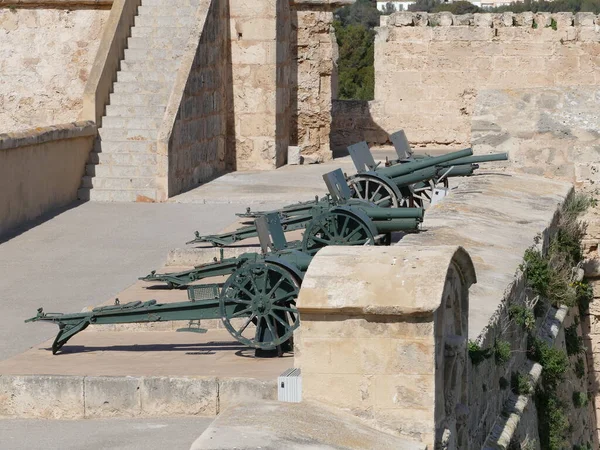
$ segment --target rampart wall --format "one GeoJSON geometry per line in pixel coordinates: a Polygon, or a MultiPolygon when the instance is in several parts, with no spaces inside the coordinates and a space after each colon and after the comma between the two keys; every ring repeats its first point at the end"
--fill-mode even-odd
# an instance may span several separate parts
{"type": "Polygon", "coordinates": [[[76,121],[82,108],[82,95],[99,45],[103,27],[109,14],[110,2],[96,3],[96,7],[90,6],[90,2],[78,2],[70,0],[55,0],[47,2],[40,0],[34,3],[35,8],[9,7],[7,2],[0,2],[0,72],[2,79],[0,86],[0,132],[14,132],[36,127],[76,121]]]}
{"type": "Polygon", "coordinates": [[[480,89],[502,89],[584,85],[597,85],[600,81],[600,18],[591,13],[520,13],[453,15],[449,13],[428,14],[424,13],[401,12],[382,17],[375,41],[375,100],[369,103],[370,116],[383,131],[369,136],[370,142],[385,143],[388,134],[403,127],[412,143],[418,146],[469,146],[471,141],[471,120],[476,96],[480,89]]]}

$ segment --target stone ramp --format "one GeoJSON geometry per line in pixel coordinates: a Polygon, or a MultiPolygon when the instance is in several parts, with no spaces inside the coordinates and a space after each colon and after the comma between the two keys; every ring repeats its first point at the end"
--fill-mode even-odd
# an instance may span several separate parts
{"type": "Polygon", "coordinates": [[[279,358],[255,358],[253,350],[239,344],[224,330],[210,330],[204,333],[150,332],[125,332],[81,333],[73,338],[60,354],[51,355],[51,341],[47,341],[21,354],[0,363],[0,417],[18,417],[64,419],[103,417],[142,417],[182,415],[214,416],[227,406],[243,401],[275,400],[277,396],[276,378],[285,370],[293,366],[293,357],[289,355],[279,358]]]}
{"type": "Polygon", "coordinates": [[[331,410],[315,404],[298,404],[267,402],[259,403],[245,403],[224,411],[203,433],[193,444],[190,450],[228,450],[234,448],[240,450],[250,449],[277,450],[343,450],[358,449],[397,450],[425,450],[426,445],[385,433],[370,427],[356,418],[336,410],[331,410]]]}

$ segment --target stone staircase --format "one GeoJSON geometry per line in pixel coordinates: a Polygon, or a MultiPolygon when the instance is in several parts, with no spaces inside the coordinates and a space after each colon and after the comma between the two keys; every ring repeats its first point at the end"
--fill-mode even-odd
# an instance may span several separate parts
{"type": "Polygon", "coordinates": [[[124,54],[102,122],[94,148],[90,155],[78,196],[81,200],[106,201],[155,201],[164,200],[165,193],[159,193],[158,185],[157,137],[167,103],[173,87],[180,60],[196,20],[197,0],[142,0],[124,54]]]}

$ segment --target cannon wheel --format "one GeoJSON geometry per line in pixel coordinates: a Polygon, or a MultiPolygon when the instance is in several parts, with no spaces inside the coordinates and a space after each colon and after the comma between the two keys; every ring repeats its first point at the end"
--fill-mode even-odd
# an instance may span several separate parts
{"type": "Polygon", "coordinates": [[[299,314],[296,307],[296,299],[299,289],[299,282],[294,275],[284,268],[272,263],[267,262],[248,264],[243,266],[231,275],[224,285],[220,301],[220,310],[223,323],[232,336],[242,343],[251,347],[266,350],[270,350],[282,345],[292,338],[294,330],[300,325],[299,314]],[[237,304],[234,310],[228,314],[226,304],[233,302],[237,304]]]}
{"type": "Polygon", "coordinates": [[[408,207],[408,199],[402,198],[398,198],[396,194],[388,184],[383,181],[373,177],[358,175],[348,180],[348,184],[352,191],[352,197],[366,200],[377,206],[386,207],[408,207]]]}
{"type": "Polygon", "coordinates": [[[342,210],[333,210],[320,215],[315,218],[310,222],[305,231],[302,243],[302,251],[313,256],[320,248],[330,245],[374,245],[376,232],[369,225],[366,221],[350,211],[342,210]]]}
{"type": "Polygon", "coordinates": [[[424,186],[421,186],[414,189],[413,195],[413,199],[415,207],[419,207],[424,208],[431,204],[431,200],[433,196],[433,193],[436,188],[448,188],[449,186],[448,178],[446,176],[442,181],[430,180],[423,182],[424,186]]]}

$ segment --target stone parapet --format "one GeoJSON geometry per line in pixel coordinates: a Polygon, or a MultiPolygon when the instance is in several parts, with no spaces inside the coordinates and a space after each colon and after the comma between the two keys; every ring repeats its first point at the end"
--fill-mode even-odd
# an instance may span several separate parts
{"type": "Polygon", "coordinates": [[[54,209],[67,205],[77,198],[77,192],[86,161],[96,135],[96,125],[92,122],[77,122],[75,123],[37,128],[21,132],[17,132],[0,135],[0,211],[0,237],[12,233],[13,229],[54,209]]]}
{"type": "Polygon", "coordinates": [[[84,137],[95,137],[97,129],[95,124],[90,121],[81,121],[67,124],[63,124],[45,127],[41,127],[9,133],[0,134],[0,150],[5,150],[42,144],[47,142],[84,137]]]}
{"type": "Polygon", "coordinates": [[[303,400],[322,402],[349,411],[382,429],[425,443],[428,447],[445,442],[451,448],[462,448],[467,439],[462,413],[467,403],[467,381],[466,350],[470,285],[475,282],[475,272],[469,255],[461,247],[394,246],[390,247],[327,247],[319,252],[306,273],[297,303],[302,319],[302,325],[296,333],[295,365],[302,370],[303,400]]]}
{"type": "Polygon", "coordinates": [[[534,13],[530,12],[516,13],[511,12],[497,13],[481,13],[457,15],[447,12],[434,13],[420,12],[400,11],[387,16],[381,16],[380,21],[381,27],[408,27],[412,26],[419,27],[433,27],[468,26],[486,28],[527,27],[536,29],[545,27],[558,29],[570,27],[594,27],[600,23],[600,15],[589,12],[572,13],[568,12],[546,13],[534,13]]]}

